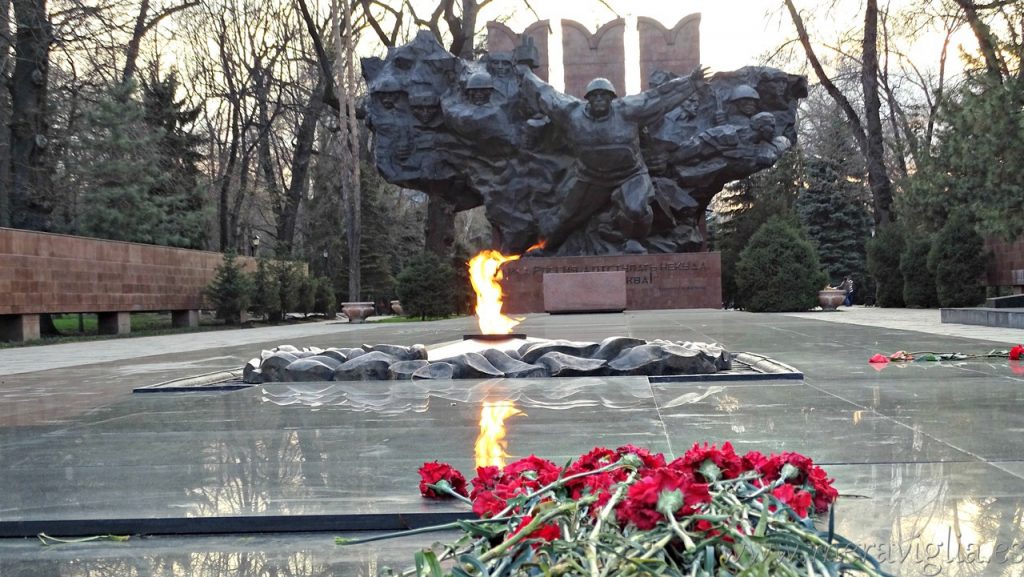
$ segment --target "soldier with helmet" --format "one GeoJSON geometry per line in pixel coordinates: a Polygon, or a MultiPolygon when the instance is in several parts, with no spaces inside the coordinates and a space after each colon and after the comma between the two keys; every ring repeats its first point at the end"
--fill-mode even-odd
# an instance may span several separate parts
{"type": "Polygon", "coordinates": [[[640,151],[640,132],[642,128],[659,120],[665,113],[681,104],[704,83],[703,70],[697,69],[688,77],[676,78],[639,94],[619,97],[611,81],[597,77],[586,86],[585,101],[562,94],[522,66],[525,90],[532,91],[542,112],[548,115],[554,124],[562,127],[574,158],[565,182],[556,187],[566,195],[553,211],[540,219],[540,232],[546,243],[544,252],[554,253],[574,231],[585,226],[593,215],[612,204],[617,208],[617,228],[624,236],[623,253],[646,253],[646,248],[640,243],[649,233],[653,216],[650,203],[655,190],[640,151]]]}
{"type": "Polygon", "coordinates": [[[758,112],[758,106],[760,97],[757,91],[751,86],[747,84],[740,84],[731,91],[728,97],[727,101],[731,109],[727,117],[727,122],[734,125],[738,128],[745,128],[749,126],[751,117],[758,112]]]}

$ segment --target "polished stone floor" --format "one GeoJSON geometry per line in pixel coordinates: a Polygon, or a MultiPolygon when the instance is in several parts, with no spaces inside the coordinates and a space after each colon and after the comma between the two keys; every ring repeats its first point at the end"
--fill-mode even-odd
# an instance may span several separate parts
{"type": "MultiPolygon", "coordinates": [[[[720,342],[730,350],[761,353],[804,371],[804,381],[652,384],[641,378],[370,383],[315,383],[267,385],[234,392],[132,395],[131,388],[178,376],[235,367],[274,341],[172,353],[166,348],[126,359],[0,376],[0,531],[28,534],[73,526],[86,533],[134,525],[148,533],[171,527],[184,533],[229,530],[234,534],[137,537],[126,543],[104,542],[43,547],[33,538],[0,539],[0,576],[170,576],[375,575],[382,565],[408,565],[416,548],[431,544],[435,536],[354,547],[335,547],[332,532],[311,530],[393,523],[398,519],[449,515],[459,507],[422,502],[416,494],[416,469],[424,460],[447,460],[466,473],[472,470],[482,410],[505,409],[507,451],[513,458],[533,453],[561,462],[594,446],[632,443],[677,456],[694,443],[732,441],[739,451],[801,451],[827,468],[843,496],[837,507],[837,530],[871,550],[899,575],[1022,575],[1024,565],[1024,368],[1004,360],[894,365],[877,370],[865,362],[872,354],[900,350],[982,352],[1015,344],[778,315],[757,315],[728,311],[659,311],[610,315],[530,316],[521,327],[529,336],[593,340],[615,335],[720,342]]],[[[440,344],[473,330],[469,320],[379,326],[290,340],[293,344],[342,346],[373,342],[440,344]]]]}

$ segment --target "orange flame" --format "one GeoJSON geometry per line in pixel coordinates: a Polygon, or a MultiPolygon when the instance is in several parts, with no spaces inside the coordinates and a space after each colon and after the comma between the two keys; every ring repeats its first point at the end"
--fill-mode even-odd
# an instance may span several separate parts
{"type": "Polygon", "coordinates": [[[503,278],[500,267],[503,263],[520,259],[519,255],[506,256],[497,251],[491,250],[484,250],[468,262],[471,283],[477,296],[476,313],[481,334],[506,334],[511,333],[513,328],[519,324],[519,320],[513,319],[501,313],[503,293],[499,281],[503,278]]]}
{"type": "Polygon", "coordinates": [[[506,430],[504,424],[505,419],[518,415],[525,415],[510,401],[503,401],[493,402],[485,401],[481,409],[481,415],[479,423],[480,431],[475,444],[475,459],[477,467],[496,466],[502,469],[505,465],[505,458],[509,456],[505,451],[507,444],[505,440],[506,430]]]}

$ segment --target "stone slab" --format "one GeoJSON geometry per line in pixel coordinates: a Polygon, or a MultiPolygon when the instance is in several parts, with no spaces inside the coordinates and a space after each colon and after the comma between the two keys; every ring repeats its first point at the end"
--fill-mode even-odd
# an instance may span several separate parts
{"type": "Polygon", "coordinates": [[[547,273],[543,275],[544,310],[549,313],[592,312],[620,312],[626,309],[626,272],[621,271],[565,273],[547,273]]]}
{"type": "Polygon", "coordinates": [[[502,287],[506,297],[505,312],[516,314],[545,311],[544,296],[544,275],[551,274],[621,271],[625,273],[626,293],[626,310],[639,310],[710,308],[715,309],[721,308],[721,261],[719,252],[695,253],[569,257],[527,258],[505,263],[502,267],[503,276],[502,287]]]}
{"type": "Polygon", "coordinates": [[[998,308],[977,307],[973,308],[941,308],[941,322],[1018,329],[1024,329],[1024,308],[998,308]]]}

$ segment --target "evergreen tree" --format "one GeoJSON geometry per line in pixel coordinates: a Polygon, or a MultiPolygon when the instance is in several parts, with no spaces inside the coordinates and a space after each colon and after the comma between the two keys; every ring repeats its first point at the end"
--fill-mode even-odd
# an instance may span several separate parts
{"type": "Polygon", "coordinates": [[[952,214],[949,220],[934,238],[928,257],[928,267],[934,271],[939,305],[943,307],[963,307],[976,306],[984,300],[984,289],[982,283],[986,268],[985,264],[984,243],[965,211],[957,211],[952,214]]]}
{"type": "Polygon", "coordinates": [[[91,106],[86,112],[80,144],[83,158],[80,212],[76,232],[87,236],[155,244],[167,244],[162,223],[165,214],[162,206],[149,194],[160,178],[160,168],[156,150],[160,134],[151,130],[144,120],[144,109],[134,97],[135,85],[130,82],[115,87],[102,99],[91,106]]]}
{"type": "Polygon", "coordinates": [[[903,278],[903,298],[905,306],[913,308],[934,308],[937,304],[936,283],[933,269],[929,266],[928,257],[932,244],[931,238],[925,234],[908,234],[903,251],[900,257],[899,268],[903,278]]]}
{"type": "Polygon", "coordinates": [[[406,316],[418,316],[424,320],[428,317],[441,317],[449,315],[455,310],[456,274],[452,267],[446,261],[429,251],[423,251],[400,272],[397,281],[397,292],[406,316]]]}
{"type": "Polygon", "coordinates": [[[877,230],[876,235],[867,243],[867,262],[868,270],[876,284],[876,304],[881,307],[904,307],[903,292],[903,277],[900,271],[900,257],[904,250],[905,245],[903,227],[897,223],[891,223],[877,230]]]}
{"type": "Polygon", "coordinates": [[[172,72],[163,79],[153,78],[143,88],[144,122],[159,136],[156,140],[156,160],[161,173],[149,192],[155,203],[162,207],[163,214],[162,225],[167,245],[203,249],[207,241],[209,213],[205,189],[201,184],[199,164],[203,157],[199,150],[203,138],[188,131],[200,112],[201,108],[186,109],[184,100],[176,100],[179,83],[176,74],[172,72]]]}
{"type": "Polygon", "coordinates": [[[279,322],[282,317],[280,290],[276,275],[272,269],[272,264],[268,259],[260,257],[257,261],[257,269],[253,279],[254,284],[251,311],[255,316],[264,316],[272,322],[279,322]]]}
{"type": "Polygon", "coordinates": [[[242,270],[242,266],[237,262],[235,252],[229,252],[224,254],[222,263],[217,267],[215,276],[208,287],[206,293],[216,311],[217,318],[223,319],[228,324],[238,324],[241,319],[241,312],[247,309],[249,302],[252,288],[250,280],[242,270]]]}
{"type": "Polygon", "coordinates": [[[901,213],[930,231],[937,231],[955,210],[967,210],[977,221],[979,231],[987,235],[999,235],[1008,239],[1018,238],[1024,230],[1024,172],[1024,95],[1024,77],[1008,77],[999,83],[989,76],[970,77],[948,100],[939,119],[938,141],[931,156],[921,161],[900,206],[901,213]]]}
{"type": "Polygon", "coordinates": [[[722,266],[723,298],[726,303],[742,306],[737,293],[736,268],[740,255],[755,232],[772,217],[782,215],[792,215],[802,176],[802,157],[799,149],[793,149],[782,156],[779,161],[771,168],[729,185],[715,198],[716,214],[712,236],[712,247],[721,252],[722,266]]]}
{"type": "Polygon", "coordinates": [[[827,278],[821,268],[814,248],[797,224],[783,217],[774,217],[759,228],[741,254],[737,266],[736,277],[738,296],[745,310],[760,312],[800,311],[810,309],[817,305],[817,293],[826,284],[827,278]]]}
{"type": "Polygon", "coordinates": [[[809,237],[816,247],[821,263],[829,278],[839,280],[851,274],[857,286],[861,286],[866,277],[867,266],[866,245],[869,238],[872,221],[867,206],[866,190],[860,182],[853,180],[838,170],[840,166],[831,158],[810,158],[805,161],[807,186],[800,194],[797,201],[797,211],[809,237]]]}

